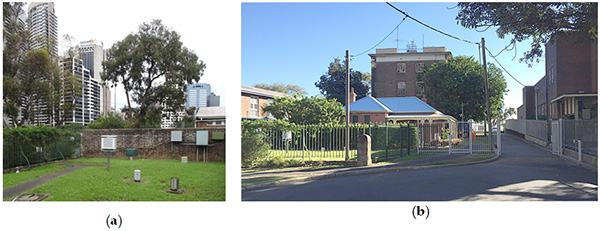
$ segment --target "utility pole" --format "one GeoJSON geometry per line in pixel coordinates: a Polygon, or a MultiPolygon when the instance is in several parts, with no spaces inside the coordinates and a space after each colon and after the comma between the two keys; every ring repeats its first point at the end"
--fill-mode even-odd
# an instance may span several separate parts
{"type": "Polygon", "coordinates": [[[489,100],[489,81],[487,69],[487,65],[485,51],[486,50],[485,45],[485,41],[483,37],[482,37],[481,41],[482,47],[483,65],[485,80],[485,85],[484,90],[485,88],[486,104],[487,112],[486,121],[487,127],[485,132],[487,133],[488,128],[489,130],[489,135],[488,140],[489,138],[490,149],[493,149],[491,127],[491,112],[489,100]]]}
{"type": "Polygon", "coordinates": [[[346,79],[346,103],[345,112],[346,122],[345,126],[346,130],[345,143],[345,160],[348,161],[349,159],[350,137],[349,121],[350,119],[349,107],[350,89],[350,78],[349,57],[349,50],[346,50],[346,70],[347,74],[346,79]]]}

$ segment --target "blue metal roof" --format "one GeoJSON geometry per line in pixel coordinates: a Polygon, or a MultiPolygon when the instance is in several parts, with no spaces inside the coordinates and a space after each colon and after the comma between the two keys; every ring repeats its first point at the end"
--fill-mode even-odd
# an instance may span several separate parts
{"type": "Polygon", "coordinates": [[[392,110],[393,113],[417,113],[415,112],[424,113],[434,113],[438,112],[437,110],[419,99],[415,97],[393,97],[391,98],[378,98],[378,100],[392,110]]]}
{"type": "Polygon", "coordinates": [[[350,112],[377,112],[400,113],[439,113],[436,109],[430,106],[416,97],[402,97],[380,98],[375,98],[368,96],[350,104],[350,112]]]}
{"type": "Polygon", "coordinates": [[[370,96],[367,96],[363,98],[350,104],[350,110],[351,112],[355,111],[366,112],[392,112],[392,110],[388,108],[377,100],[377,99],[370,96]]]}

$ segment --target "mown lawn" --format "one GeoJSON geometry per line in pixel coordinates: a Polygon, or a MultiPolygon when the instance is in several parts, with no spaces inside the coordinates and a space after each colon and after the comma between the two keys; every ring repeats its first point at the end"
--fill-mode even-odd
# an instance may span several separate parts
{"type": "MultiPolygon", "coordinates": [[[[48,183],[30,190],[25,193],[44,193],[50,196],[44,201],[225,201],[225,162],[219,162],[214,163],[190,162],[184,165],[178,160],[167,160],[135,159],[131,161],[127,159],[110,159],[110,172],[106,166],[89,166],[60,177],[48,183]],[[170,187],[172,177],[179,177],[179,186],[185,191],[181,194],[173,194],[166,192],[170,187]],[[141,182],[133,182],[134,170],[141,170],[141,182]]],[[[106,158],[84,158],[66,162],[83,163],[106,164],[106,158]]]]}
{"type": "Polygon", "coordinates": [[[40,177],[49,174],[60,171],[70,166],[59,165],[52,163],[53,164],[48,164],[37,167],[34,167],[30,169],[24,168],[26,169],[21,169],[19,173],[9,173],[3,174],[3,190],[14,186],[40,177]]]}

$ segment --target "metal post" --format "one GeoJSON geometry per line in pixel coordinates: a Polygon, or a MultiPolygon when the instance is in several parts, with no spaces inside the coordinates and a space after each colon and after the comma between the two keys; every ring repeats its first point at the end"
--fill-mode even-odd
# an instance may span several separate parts
{"type": "Polygon", "coordinates": [[[501,155],[501,122],[502,121],[498,120],[497,125],[497,154],[500,155],[501,155]]]}
{"type": "Polygon", "coordinates": [[[386,160],[388,160],[388,147],[389,149],[388,145],[389,129],[387,121],[386,122],[386,153],[385,151],[386,155],[386,160]]]}
{"type": "Polygon", "coordinates": [[[346,117],[346,132],[345,143],[346,147],[345,154],[345,160],[348,161],[349,159],[350,138],[349,120],[350,120],[349,106],[350,88],[350,78],[349,57],[349,50],[346,50],[346,70],[347,74],[346,79],[346,108],[345,106],[346,112],[345,111],[346,117]]]}

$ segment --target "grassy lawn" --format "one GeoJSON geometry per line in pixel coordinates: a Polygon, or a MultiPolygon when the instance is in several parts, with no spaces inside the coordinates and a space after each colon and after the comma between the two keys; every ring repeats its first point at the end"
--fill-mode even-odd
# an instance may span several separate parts
{"type": "MultiPolygon", "coordinates": [[[[58,178],[46,184],[35,188],[25,193],[45,193],[51,195],[44,201],[225,201],[225,162],[208,163],[194,162],[183,164],[176,160],[154,160],[150,159],[144,160],[139,159],[131,161],[127,159],[110,159],[110,171],[108,172],[106,166],[89,166],[58,178]],[[173,194],[165,192],[170,188],[170,177],[178,177],[180,187],[185,191],[181,194],[173,194]],[[141,182],[133,182],[134,170],[141,170],[141,182]]],[[[74,163],[87,163],[102,164],[106,163],[106,158],[85,158],[66,161],[74,163]]]]}
{"type": "MultiPolygon", "coordinates": [[[[271,155],[280,155],[285,158],[302,160],[327,161],[343,161],[345,158],[345,151],[341,150],[329,150],[325,151],[317,150],[287,150],[289,151],[283,150],[270,150],[269,153],[271,155]]],[[[352,157],[356,156],[356,149],[350,151],[350,156],[352,157]]]]}
{"type": "Polygon", "coordinates": [[[257,178],[246,179],[242,180],[242,187],[248,186],[252,185],[265,183],[278,181],[288,179],[295,178],[293,177],[255,177],[257,178]]]}
{"type": "Polygon", "coordinates": [[[37,178],[48,174],[61,171],[61,170],[69,167],[70,166],[59,165],[52,163],[53,164],[48,164],[37,167],[31,168],[31,170],[21,169],[19,173],[9,173],[3,174],[3,190],[14,186],[37,178]]]}
{"type": "MultiPolygon", "coordinates": [[[[407,161],[417,160],[424,159],[440,155],[435,153],[419,154],[414,154],[414,153],[408,156],[399,156],[391,157],[387,160],[383,160],[376,163],[374,164],[384,164],[399,163],[407,161]]],[[[385,157],[386,156],[382,157],[385,158],[385,157]]]]}
{"type": "Polygon", "coordinates": [[[493,158],[496,154],[472,154],[460,158],[446,161],[435,162],[424,164],[419,165],[421,166],[442,165],[456,164],[474,162],[485,160],[493,158]]]}

